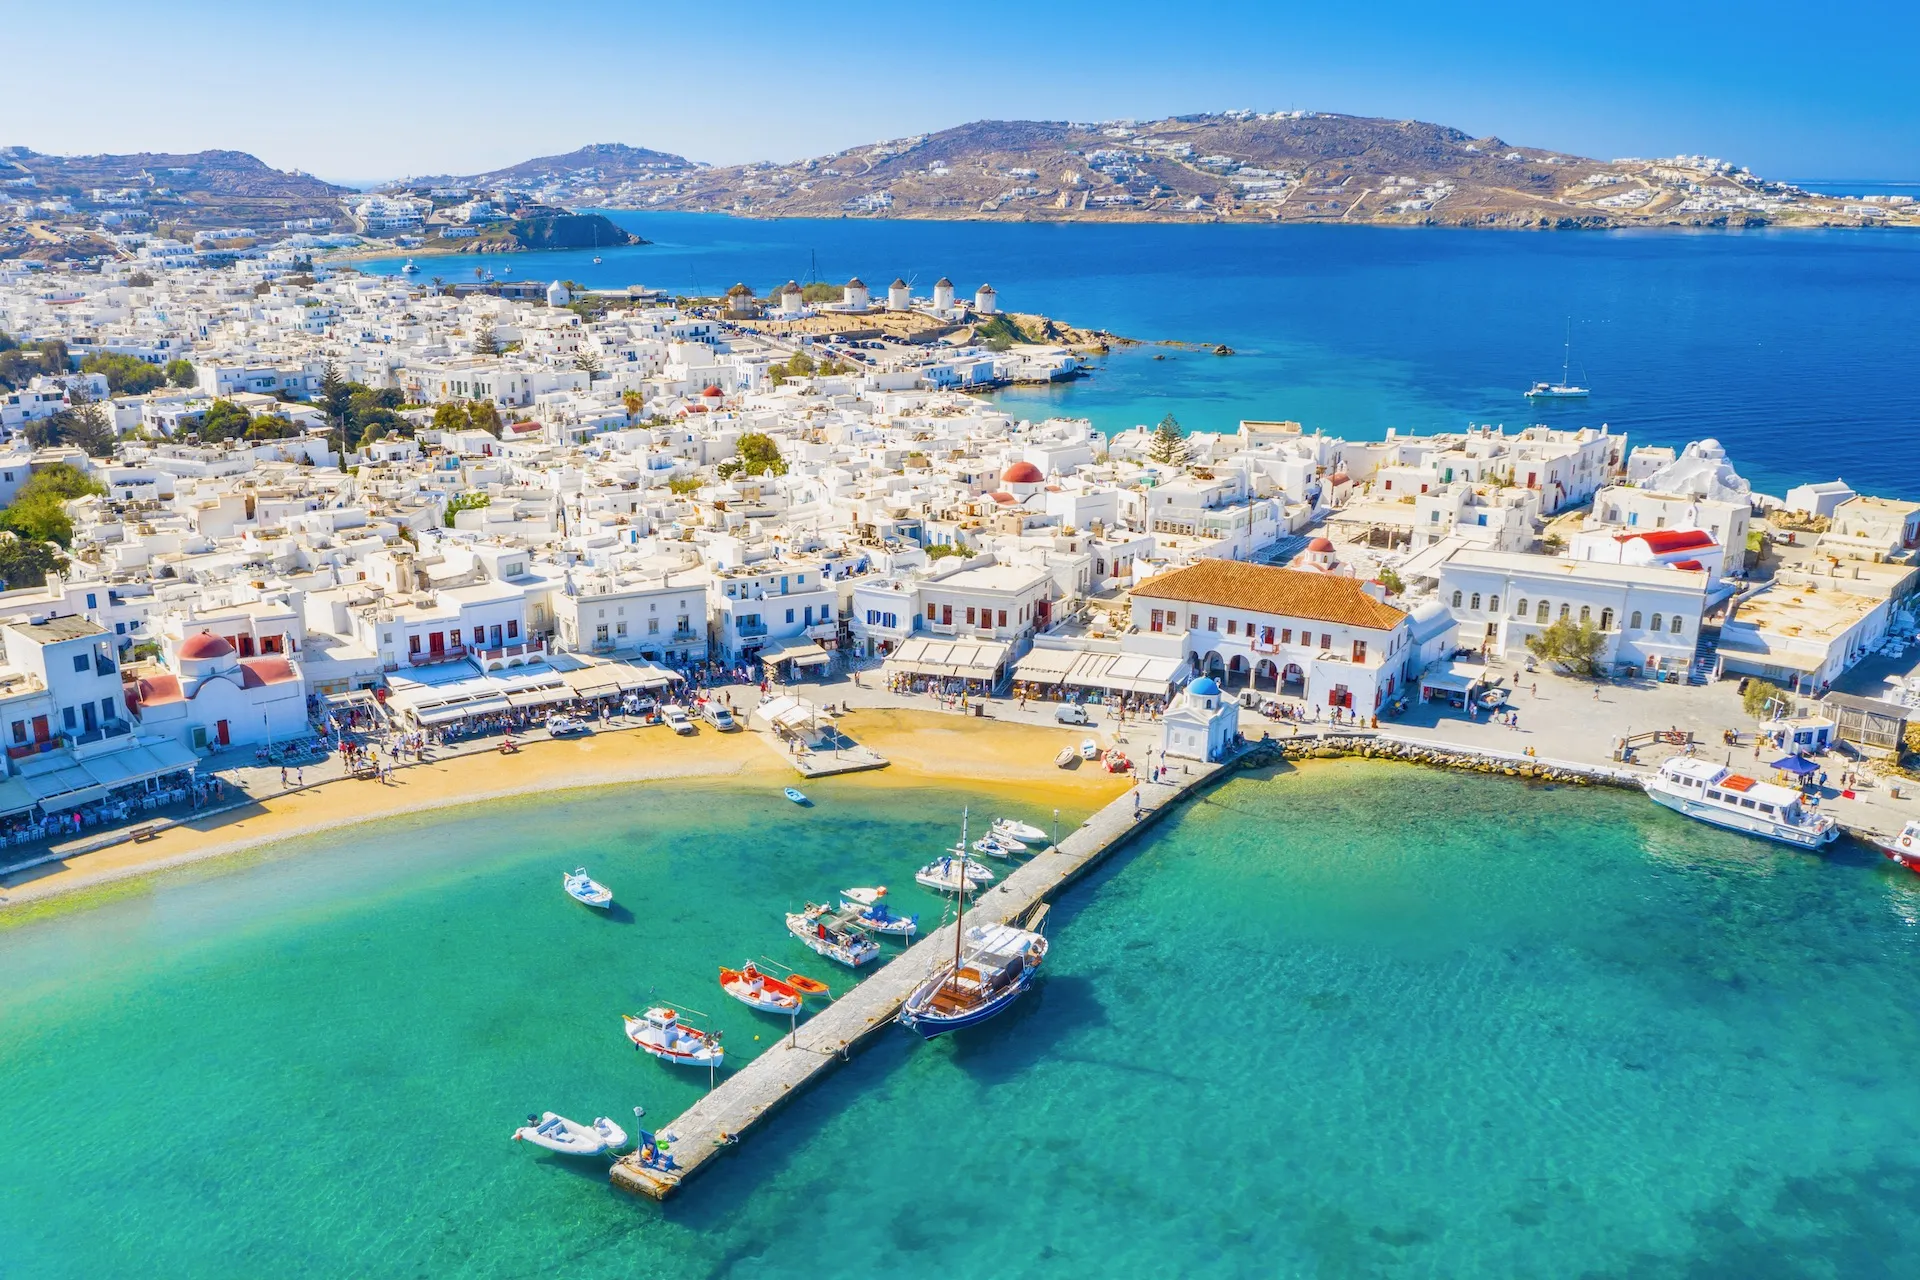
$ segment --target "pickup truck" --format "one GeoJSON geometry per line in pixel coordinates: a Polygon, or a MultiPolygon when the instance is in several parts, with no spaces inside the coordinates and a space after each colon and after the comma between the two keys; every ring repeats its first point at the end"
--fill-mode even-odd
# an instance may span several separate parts
{"type": "Polygon", "coordinates": [[[697,730],[684,708],[673,704],[668,704],[662,708],[662,717],[675,733],[681,735],[693,735],[697,730]]]}

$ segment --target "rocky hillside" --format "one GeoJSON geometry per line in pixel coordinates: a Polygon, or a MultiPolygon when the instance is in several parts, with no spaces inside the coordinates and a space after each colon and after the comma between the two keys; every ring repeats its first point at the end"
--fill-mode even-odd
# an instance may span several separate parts
{"type": "Polygon", "coordinates": [[[340,199],[351,191],[300,172],[275,169],[248,153],[233,151],[76,156],[45,155],[22,147],[0,148],[0,200],[28,201],[38,205],[70,205],[76,213],[113,213],[155,226],[173,225],[190,230],[242,227],[266,232],[289,220],[339,217],[340,199]]]}
{"type": "Polygon", "coordinates": [[[935,133],[853,148],[789,164],[633,169],[616,180],[605,164],[567,173],[559,156],[527,163],[541,173],[544,200],[609,207],[721,211],[754,216],[843,216],[1041,220],[1355,222],[1493,227],[1581,227],[1899,222],[1914,220],[1906,210],[1813,196],[1707,157],[1604,161],[1483,137],[1428,123],[1301,112],[1234,112],[1121,123],[982,121],[935,133]]]}

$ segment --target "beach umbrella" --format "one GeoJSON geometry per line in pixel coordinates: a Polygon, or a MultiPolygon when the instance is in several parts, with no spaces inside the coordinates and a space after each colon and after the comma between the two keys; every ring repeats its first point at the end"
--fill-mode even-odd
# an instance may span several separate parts
{"type": "Polygon", "coordinates": [[[1819,765],[1801,756],[1789,755],[1773,762],[1772,767],[1778,770],[1803,777],[1819,772],[1819,765]]]}

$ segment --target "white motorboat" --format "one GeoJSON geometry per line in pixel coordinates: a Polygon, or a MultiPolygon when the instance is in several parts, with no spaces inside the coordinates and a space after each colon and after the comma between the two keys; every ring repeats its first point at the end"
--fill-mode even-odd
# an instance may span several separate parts
{"type": "Polygon", "coordinates": [[[1809,809],[1798,791],[1735,773],[1730,767],[1702,759],[1676,757],[1663,761],[1657,773],[1643,784],[1654,802],[1706,823],[1805,848],[1817,848],[1837,838],[1841,830],[1832,816],[1809,809]]]}
{"type": "Polygon", "coordinates": [[[681,1023],[675,1010],[663,1007],[649,1008],[643,1015],[626,1015],[623,1020],[627,1036],[640,1049],[664,1061],[678,1065],[707,1066],[719,1067],[725,1056],[718,1037],[681,1023]]]}
{"type": "Polygon", "coordinates": [[[627,1135],[623,1128],[606,1117],[596,1118],[591,1125],[584,1125],[549,1111],[537,1117],[529,1116],[528,1124],[515,1130],[512,1136],[514,1141],[524,1141],[563,1154],[590,1156],[618,1150],[627,1144],[627,1135]]]}
{"type": "Polygon", "coordinates": [[[911,936],[917,932],[917,916],[901,916],[893,913],[883,900],[888,891],[884,886],[847,888],[841,891],[842,909],[859,911],[855,921],[863,928],[871,932],[904,937],[911,936]]]}
{"type": "Polygon", "coordinates": [[[1082,759],[1090,761],[1099,758],[1101,753],[1097,742],[1092,738],[1085,738],[1080,745],[1079,752],[1082,759]]]}
{"type": "Polygon", "coordinates": [[[1006,859],[1012,857],[1016,852],[1025,852],[1025,845],[1015,841],[994,835],[988,835],[973,841],[971,847],[974,852],[993,858],[1006,859]]]}
{"type": "Polygon", "coordinates": [[[1879,848],[1885,857],[1910,871],[1920,874],[1920,820],[1914,820],[1906,823],[1898,835],[1889,837],[1875,837],[1872,842],[1879,848]]]}
{"type": "Polygon", "coordinates": [[[810,903],[803,911],[788,914],[785,919],[790,933],[817,954],[856,969],[880,955],[879,944],[866,935],[862,927],[855,927],[859,911],[836,910],[823,905],[810,903]]]}
{"type": "Polygon", "coordinates": [[[995,819],[990,829],[993,834],[1009,836],[1029,846],[1034,844],[1047,842],[1048,836],[1046,832],[1030,824],[1007,818],[995,819]]]}
{"type": "Polygon", "coordinates": [[[1070,746],[1062,749],[1055,758],[1055,763],[1057,767],[1064,769],[1072,767],[1080,758],[1075,748],[1070,746]]]}
{"type": "Polygon", "coordinates": [[[973,892],[994,879],[994,874],[981,863],[954,855],[946,855],[915,872],[916,883],[939,892],[948,893],[973,892]]]}
{"type": "Polygon", "coordinates": [[[609,909],[613,900],[612,890],[588,877],[585,867],[578,867],[563,876],[563,886],[567,894],[585,905],[602,910],[609,909]]]}

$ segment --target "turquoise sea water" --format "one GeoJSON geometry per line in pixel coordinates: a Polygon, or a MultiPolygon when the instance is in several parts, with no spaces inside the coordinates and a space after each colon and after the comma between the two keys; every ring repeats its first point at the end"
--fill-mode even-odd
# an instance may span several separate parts
{"type": "MultiPolygon", "coordinates": [[[[1920,294],[1920,235],[1895,231],[1524,233],[1360,227],[1086,225],[840,220],[751,221],[719,215],[620,213],[611,216],[656,243],[616,250],[421,259],[421,278],[470,279],[476,269],[611,288],[635,283],[711,296],[740,280],[766,292],[790,278],[841,281],[856,273],[878,290],[899,274],[925,295],[944,273],[966,292],[990,280],[1006,309],[1037,312],[1135,337],[1228,343],[1234,357],[1144,347],[1117,351],[1094,377],[1059,389],[1005,392],[998,399],[1024,415],[1076,414],[1111,432],[1172,413],[1188,428],[1231,431],[1242,418],[1284,418],[1355,439],[1402,431],[1459,430],[1469,422],[1611,426],[1643,444],[1720,437],[1748,477],[1775,494],[1804,480],[1844,479],[1872,491],[1920,499],[1920,381],[1911,377],[1913,302],[1920,294]],[[1589,401],[1530,405],[1520,395],[1535,379],[1558,378],[1570,319],[1575,379],[1594,390],[1589,401]]],[[[366,268],[399,271],[399,259],[366,268]]]]}
{"type": "Polygon", "coordinates": [[[1910,982],[1920,951],[1920,882],[1857,850],[1812,858],[1690,824],[1635,797],[1353,763],[1235,780],[1173,817],[1059,903],[1049,964],[1031,996],[994,1024],[929,1045],[888,1033],[663,1208],[613,1193],[597,1163],[560,1160],[506,1141],[527,1110],[671,1116],[705,1083],[633,1053],[617,1017],[654,993],[712,1012],[736,1053],[769,1044],[781,1027],[717,996],[712,969],[760,953],[821,966],[782,935],[781,910],[849,883],[883,879],[923,905],[909,874],[965,801],[998,812],[993,797],[828,783],[811,812],[721,785],[626,788],[389,823],[284,848],[256,863],[165,878],[146,894],[0,933],[0,1079],[13,1129],[0,1151],[0,1275],[805,1276],[833,1273],[975,1276],[1899,1276],[1919,1271],[1920,1021],[1910,982]],[[601,920],[563,900],[556,876],[577,860],[604,874],[632,913],[601,920]]]}

